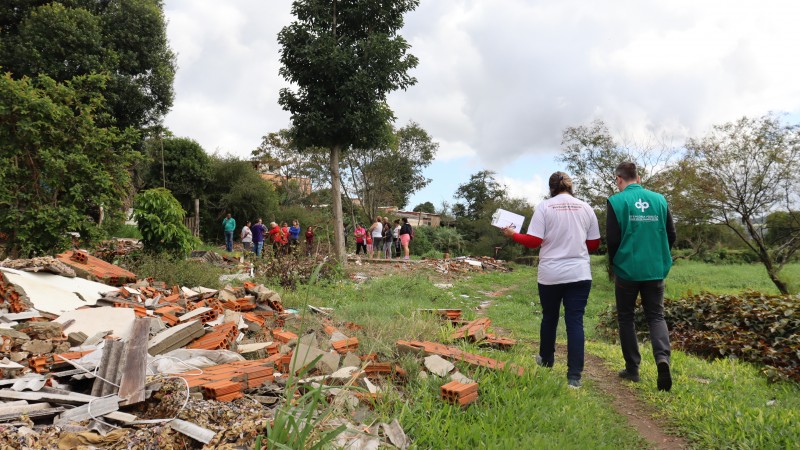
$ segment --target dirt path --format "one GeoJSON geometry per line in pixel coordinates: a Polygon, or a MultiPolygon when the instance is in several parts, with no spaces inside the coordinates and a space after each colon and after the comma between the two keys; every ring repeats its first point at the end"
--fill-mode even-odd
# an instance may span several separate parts
{"type": "MultiPolygon", "coordinates": [[[[612,371],[607,368],[602,359],[594,355],[586,354],[584,374],[585,379],[591,380],[593,386],[608,397],[612,407],[622,416],[626,418],[630,426],[637,430],[642,437],[654,448],[662,450],[678,450],[690,448],[688,444],[682,437],[667,434],[666,425],[662,420],[656,419],[656,409],[639,398],[633,389],[629,386],[612,371]]],[[[516,286],[510,286],[491,292],[482,293],[490,298],[497,298],[516,288],[516,286]]],[[[482,317],[493,302],[488,300],[481,303],[477,314],[482,317]]],[[[566,360],[566,346],[558,345],[556,351],[557,357],[566,360]]],[[[500,330],[495,330],[502,334],[507,334],[500,330]]]]}
{"type": "MultiPolygon", "coordinates": [[[[621,415],[627,418],[629,425],[636,429],[648,442],[653,448],[668,450],[684,449],[689,448],[688,443],[681,437],[668,434],[663,421],[655,418],[656,409],[639,398],[631,387],[627,386],[625,382],[605,366],[602,359],[594,355],[585,354],[585,362],[584,377],[592,382],[592,386],[608,396],[612,407],[621,415]]],[[[566,359],[566,348],[558,348],[556,353],[563,354],[559,356],[566,359]]]]}

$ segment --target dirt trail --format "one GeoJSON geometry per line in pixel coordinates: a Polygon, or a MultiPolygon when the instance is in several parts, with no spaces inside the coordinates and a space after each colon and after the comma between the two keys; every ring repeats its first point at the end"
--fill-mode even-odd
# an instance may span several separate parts
{"type": "MultiPolygon", "coordinates": [[[[685,439],[667,433],[664,421],[656,418],[657,409],[640,399],[632,388],[626,385],[627,382],[619,378],[617,374],[607,368],[601,358],[587,353],[585,357],[584,379],[591,380],[592,386],[604,394],[609,398],[612,407],[622,416],[626,418],[630,426],[637,430],[642,437],[654,448],[662,450],[680,450],[690,448],[685,439]]],[[[516,288],[516,286],[509,286],[496,291],[484,293],[488,298],[497,298],[516,288]]],[[[566,346],[558,345],[556,351],[557,357],[566,361],[566,346]]],[[[485,315],[486,311],[491,305],[491,300],[481,304],[478,315],[485,315]]],[[[502,334],[506,334],[500,330],[496,330],[502,334]]],[[[533,346],[539,346],[535,342],[533,346]]]]}

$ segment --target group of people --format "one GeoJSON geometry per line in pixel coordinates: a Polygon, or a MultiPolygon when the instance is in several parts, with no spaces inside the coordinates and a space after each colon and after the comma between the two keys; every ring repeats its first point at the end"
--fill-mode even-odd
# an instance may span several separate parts
{"type": "MultiPolygon", "coordinates": [[[[670,366],[671,347],[663,307],[664,281],[672,265],[671,248],[676,239],[675,227],[666,200],[662,195],[642,188],[635,163],[625,161],[615,168],[615,183],[620,192],[607,199],[606,241],[611,272],[614,280],[619,336],[625,367],[618,373],[619,377],[635,382],[640,382],[639,370],[641,359],[634,320],[634,313],[637,297],[641,295],[657,369],[657,389],[668,392],[672,386],[670,366]]],[[[552,367],[554,363],[556,332],[561,305],[564,305],[567,334],[567,378],[569,387],[579,388],[584,364],[584,339],[583,318],[592,282],[589,253],[599,248],[601,238],[597,218],[590,205],[573,197],[573,184],[567,173],[555,172],[549,179],[550,197],[536,207],[527,234],[517,233],[508,227],[502,231],[506,236],[529,248],[541,247],[538,268],[538,287],[542,313],[538,365],[552,367]]]]}
{"type": "MultiPolygon", "coordinates": [[[[248,220],[240,231],[241,241],[246,252],[252,251],[258,256],[262,256],[266,239],[271,243],[275,256],[284,255],[297,252],[299,248],[301,229],[298,219],[293,220],[290,227],[286,221],[279,225],[275,222],[270,222],[269,227],[263,225],[263,221],[260,217],[254,225],[248,220]]],[[[223,223],[227,251],[233,251],[233,233],[235,229],[235,221],[228,213],[223,223]]],[[[314,231],[315,226],[308,226],[305,233],[306,255],[312,255],[315,235],[314,231]]]]}
{"type": "Polygon", "coordinates": [[[402,249],[404,259],[408,260],[410,256],[409,244],[413,237],[413,229],[407,218],[397,219],[392,223],[388,217],[378,216],[368,229],[357,222],[354,231],[356,243],[356,256],[362,252],[370,258],[381,258],[385,259],[400,258],[402,249]]]}

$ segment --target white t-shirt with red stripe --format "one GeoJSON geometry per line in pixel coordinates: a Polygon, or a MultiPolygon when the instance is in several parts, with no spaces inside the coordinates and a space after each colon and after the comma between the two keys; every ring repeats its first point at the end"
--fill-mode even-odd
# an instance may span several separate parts
{"type": "Polygon", "coordinates": [[[539,204],[536,208],[527,233],[542,239],[538,269],[538,283],[546,285],[560,284],[592,279],[589,254],[586,244],[587,240],[600,239],[599,225],[595,212],[588,204],[566,193],[562,193],[539,204]]]}

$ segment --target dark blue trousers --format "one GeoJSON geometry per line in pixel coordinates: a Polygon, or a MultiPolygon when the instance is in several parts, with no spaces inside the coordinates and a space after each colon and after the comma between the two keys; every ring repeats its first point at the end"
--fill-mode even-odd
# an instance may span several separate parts
{"type": "Polygon", "coordinates": [[[568,367],[567,378],[580,380],[584,365],[584,336],[583,319],[592,283],[589,279],[575,282],[552,285],[538,284],[540,301],[543,313],[540,330],[540,349],[539,354],[544,366],[553,366],[554,358],[557,326],[562,302],[564,306],[564,314],[567,333],[568,348],[567,363],[568,367]]]}

